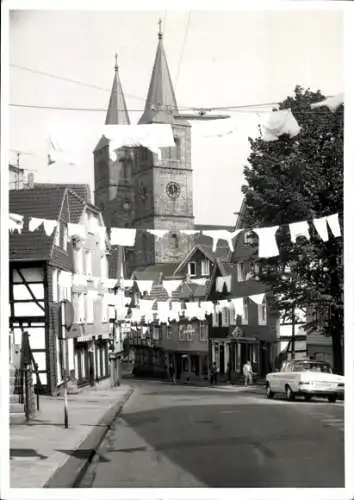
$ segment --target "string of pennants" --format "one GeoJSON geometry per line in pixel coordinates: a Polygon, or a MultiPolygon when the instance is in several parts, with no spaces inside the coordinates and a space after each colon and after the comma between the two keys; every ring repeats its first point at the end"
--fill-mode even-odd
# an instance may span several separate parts
{"type": "MultiPolygon", "coordinates": [[[[188,229],[184,230],[150,229],[111,228],[110,235],[111,244],[126,247],[134,247],[136,239],[137,231],[144,231],[154,236],[157,240],[162,239],[171,232],[190,236],[200,233],[212,239],[213,243],[212,251],[215,252],[220,240],[227,241],[230,251],[234,251],[234,240],[239,233],[253,231],[258,237],[258,254],[259,258],[271,258],[279,255],[279,251],[276,239],[276,233],[281,226],[277,226],[247,229],[237,229],[233,231],[221,230],[206,230],[188,229]]],[[[338,213],[311,220],[318,234],[323,241],[328,241],[329,236],[328,227],[335,238],[341,237],[341,231],[338,213]]],[[[295,244],[298,237],[303,237],[310,241],[309,225],[308,221],[302,221],[289,224],[291,241],[295,244]]],[[[58,221],[31,217],[29,221],[29,231],[36,231],[42,224],[47,235],[51,236],[58,226],[58,221]]],[[[9,213],[9,228],[10,232],[17,230],[20,234],[23,230],[24,216],[19,214],[9,213]]],[[[68,239],[76,235],[85,240],[86,236],[85,226],[82,224],[74,224],[68,223],[68,239]]],[[[106,234],[106,227],[97,225],[94,231],[101,234],[100,242],[104,242],[106,234]]]]}
{"type": "MultiPolygon", "coordinates": [[[[173,293],[186,281],[178,279],[174,280],[164,280],[160,283],[167,292],[169,297],[168,301],[159,301],[155,299],[148,298],[154,284],[153,280],[131,280],[121,279],[115,294],[113,290],[117,285],[118,279],[94,277],[61,270],[58,277],[58,284],[62,294],[67,300],[72,300],[71,293],[67,293],[67,289],[77,293],[86,293],[91,302],[102,295],[106,306],[114,306],[118,321],[129,321],[133,323],[150,323],[158,321],[165,323],[173,321],[178,321],[182,318],[191,319],[195,318],[204,321],[207,315],[222,313],[226,310],[230,311],[231,319],[244,315],[244,298],[233,298],[229,300],[219,300],[215,303],[211,301],[200,301],[190,302],[173,299],[173,293]],[[131,289],[136,284],[142,297],[137,302],[132,308],[131,306],[132,297],[127,293],[127,289],[131,289]],[[94,285],[95,289],[86,288],[90,282],[94,285]],[[101,291],[97,288],[101,282],[101,291]]],[[[231,275],[216,278],[216,289],[222,291],[226,285],[227,291],[231,292],[231,275]]],[[[259,305],[264,303],[265,293],[248,296],[252,301],[259,305]]],[[[206,285],[209,281],[205,278],[198,279],[188,279],[187,284],[194,283],[200,285],[206,285]]]]}

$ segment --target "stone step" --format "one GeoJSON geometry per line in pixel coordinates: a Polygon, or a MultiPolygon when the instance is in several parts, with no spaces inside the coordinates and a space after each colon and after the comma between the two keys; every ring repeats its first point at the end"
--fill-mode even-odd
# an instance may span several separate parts
{"type": "Polygon", "coordinates": [[[10,413],[10,425],[18,425],[25,424],[26,422],[26,418],[24,413],[10,413]]]}

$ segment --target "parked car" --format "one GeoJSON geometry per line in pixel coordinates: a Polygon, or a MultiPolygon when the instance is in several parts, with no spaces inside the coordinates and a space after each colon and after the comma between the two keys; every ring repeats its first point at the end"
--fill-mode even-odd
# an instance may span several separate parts
{"type": "Polygon", "coordinates": [[[266,392],[267,398],[272,398],[276,394],[284,394],[288,401],[294,400],[298,396],[304,397],[308,401],[315,397],[327,398],[329,402],[336,402],[338,396],[344,393],[344,377],[333,373],[330,364],[322,361],[304,360],[284,361],[280,371],[269,373],[266,377],[266,392]]]}

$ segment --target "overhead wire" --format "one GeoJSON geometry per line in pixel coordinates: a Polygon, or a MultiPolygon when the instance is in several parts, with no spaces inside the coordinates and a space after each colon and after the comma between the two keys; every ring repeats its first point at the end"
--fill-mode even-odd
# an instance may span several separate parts
{"type": "Polygon", "coordinates": [[[180,71],[182,63],[185,50],[186,42],[187,40],[190,23],[192,11],[191,10],[189,11],[185,30],[184,37],[181,50],[180,59],[178,64],[175,82],[175,88],[177,87],[180,71]]]}

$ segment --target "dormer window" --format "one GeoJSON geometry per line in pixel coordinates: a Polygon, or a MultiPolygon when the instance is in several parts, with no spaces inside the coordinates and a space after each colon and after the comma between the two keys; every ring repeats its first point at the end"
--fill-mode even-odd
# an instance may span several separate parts
{"type": "Polygon", "coordinates": [[[188,274],[191,276],[196,276],[196,262],[189,262],[188,265],[188,274]]]}

